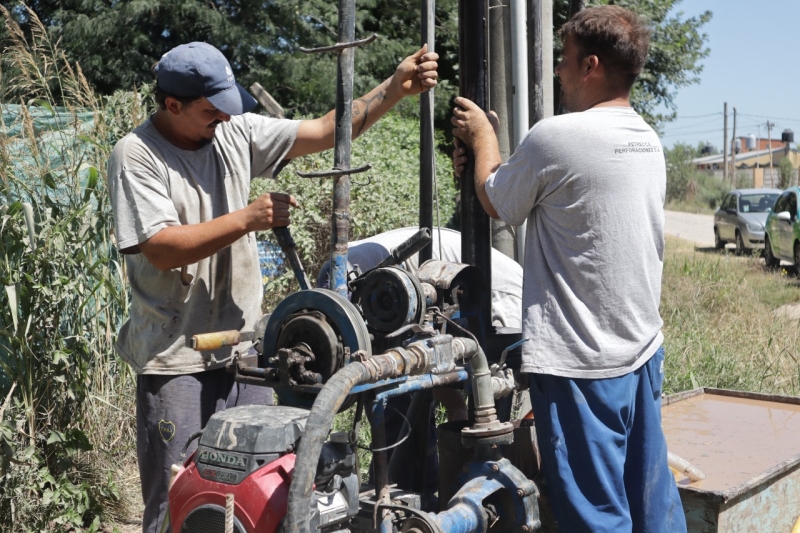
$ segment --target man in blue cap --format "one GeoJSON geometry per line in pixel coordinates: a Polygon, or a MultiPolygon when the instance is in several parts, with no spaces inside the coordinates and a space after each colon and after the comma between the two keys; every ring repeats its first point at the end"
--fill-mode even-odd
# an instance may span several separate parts
{"type": "MultiPolygon", "coordinates": [[[[203,42],[180,45],[164,55],[155,68],[157,112],[117,143],[109,161],[108,183],[115,220],[117,247],[124,256],[131,289],[130,319],[121,327],[116,347],[120,355],[137,373],[137,451],[144,503],[143,532],[159,532],[166,512],[171,465],[178,461],[181,449],[191,435],[201,429],[214,412],[237,405],[272,403],[271,390],[234,383],[224,368],[234,352],[248,348],[245,344],[202,353],[192,350],[189,343],[193,334],[224,330],[252,330],[260,314],[261,288],[255,232],[290,224],[290,209],[299,205],[289,193],[267,193],[249,203],[250,179],[276,176],[290,159],[333,147],[335,123],[333,111],[318,119],[300,121],[273,119],[248,113],[257,103],[235,80],[229,63],[219,50],[203,42]]],[[[393,76],[353,103],[353,137],[365,131],[403,97],[420,93],[436,85],[438,55],[423,48],[401,62],[393,76]]]]}

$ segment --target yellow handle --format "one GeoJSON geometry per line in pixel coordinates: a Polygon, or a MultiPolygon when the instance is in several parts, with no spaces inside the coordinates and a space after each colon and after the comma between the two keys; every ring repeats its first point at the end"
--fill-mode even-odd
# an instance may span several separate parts
{"type": "Polygon", "coordinates": [[[791,533],[800,533],[800,518],[799,516],[793,527],[791,531],[791,533]]]}
{"type": "Polygon", "coordinates": [[[197,351],[201,351],[218,349],[227,346],[234,346],[242,342],[240,331],[235,330],[216,332],[194,335],[192,338],[192,348],[197,351]]]}

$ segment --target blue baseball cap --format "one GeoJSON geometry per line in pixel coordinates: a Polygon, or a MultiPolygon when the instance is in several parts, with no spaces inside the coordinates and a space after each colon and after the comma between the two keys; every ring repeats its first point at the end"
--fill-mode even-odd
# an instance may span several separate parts
{"type": "Polygon", "coordinates": [[[258,102],[242,87],[236,82],[230,64],[222,53],[212,45],[200,42],[193,42],[177,46],[162,56],[155,68],[157,84],[160,89],[171,95],[183,97],[204,97],[219,110],[229,115],[240,115],[252,109],[258,102]]]}

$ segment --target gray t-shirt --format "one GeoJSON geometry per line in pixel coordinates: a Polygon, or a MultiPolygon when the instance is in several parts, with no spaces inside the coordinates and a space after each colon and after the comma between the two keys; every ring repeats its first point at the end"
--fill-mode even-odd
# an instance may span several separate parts
{"type": "MultiPolygon", "coordinates": [[[[492,321],[495,326],[521,329],[522,266],[498,251],[492,250],[492,289],[491,293],[492,321]]],[[[370,270],[388,256],[391,251],[418,231],[418,227],[407,227],[389,231],[361,240],[349,243],[348,260],[352,265],[357,265],[364,271],[370,270]]],[[[439,243],[439,230],[435,227],[432,232],[433,241],[433,258],[451,262],[461,262],[461,233],[448,229],[441,229],[441,259],[439,243]]],[[[418,253],[414,255],[402,264],[403,268],[415,275],[418,269],[418,253]]]]}
{"type": "Polygon", "coordinates": [[[666,181],[665,161],[659,137],[631,107],[606,107],[545,119],[530,130],[510,159],[487,180],[486,193],[502,219],[516,226],[528,219],[524,272],[523,313],[523,336],[532,339],[523,346],[523,371],[577,378],[606,378],[620,376],[637,369],[651,357],[663,342],[659,310],[664,244],[664,204],[666,181]]]}
{"type": "MultiPolygon", "coordinates": [[[[274,177],[295,140],[299,122],[272,119],[253,114],[244,114],[218,126],[213,142],[195,151],[181,150],[166,140],[149,119],[117,143],[109,160],[108,177],[111,204],[114,212],[117,247],[123,253],[150,238],[165,227],[205,222],[248,206],[251,179],[259,176],[274,177]]],[[[248,234],[212,256],[187,267],[191,283],[183,285],[180,269],[160,272],[140,253],[127,253],[125,260],[131,291],[130,319],[119,330],[117,353],[139,373],[186,374],[222,367],[241,345],[203,353],[192,351],[189,342],[193,334],[217,331],[251,329],[260,314],[262,290],[255,234],[248,234]]]]}

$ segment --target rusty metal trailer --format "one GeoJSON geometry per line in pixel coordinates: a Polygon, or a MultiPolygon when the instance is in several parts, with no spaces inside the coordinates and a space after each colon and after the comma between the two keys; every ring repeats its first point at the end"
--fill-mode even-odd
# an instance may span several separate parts
{"type": "Polygon", "coordinates": [[[790,532],[800,515],[800,398],[708,388],[701,388],[666,397],[662,406],[663,427],[670,451],[684,458],[706,474],[706,479],[694,482],[682,477],[677,481],[687,520],[688,531],[693,533],[790,532]]]}

